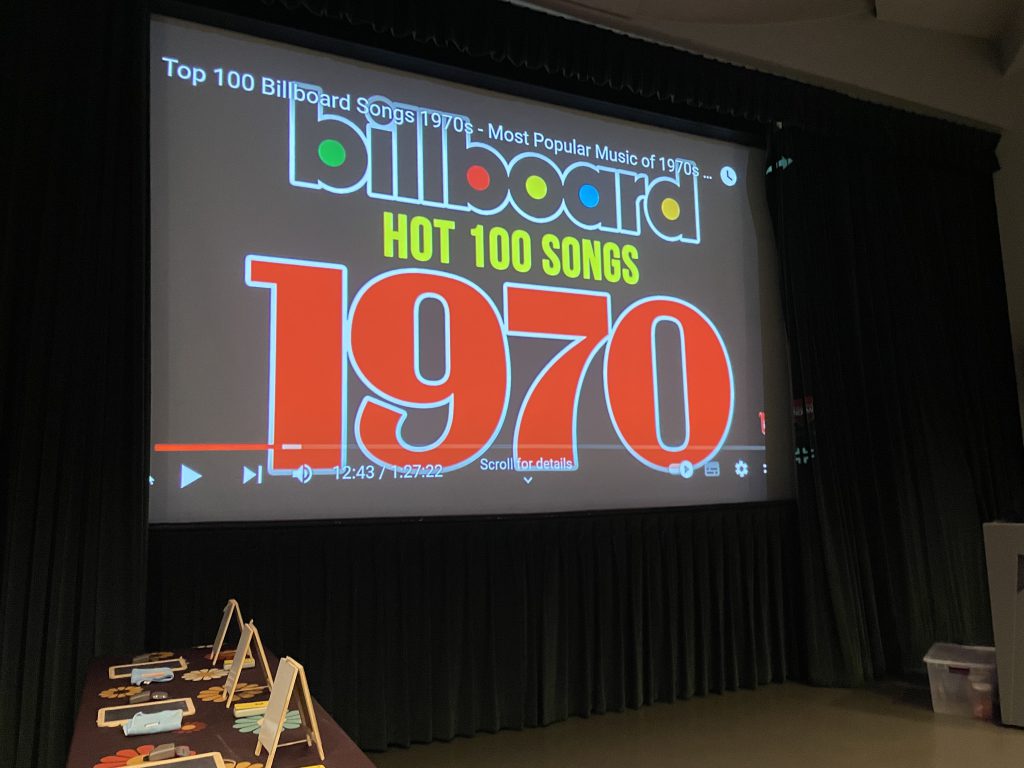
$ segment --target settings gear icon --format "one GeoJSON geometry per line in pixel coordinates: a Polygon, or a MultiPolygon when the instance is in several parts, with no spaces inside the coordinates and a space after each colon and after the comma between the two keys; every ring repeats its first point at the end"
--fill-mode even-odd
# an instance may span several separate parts
{"type": "Polygon", "coordinates": [[[734,464],[734,469],[737,476],[742,478],[748,475],[749,469],[748,464],[743,460],[739,460],[734,464]]]}

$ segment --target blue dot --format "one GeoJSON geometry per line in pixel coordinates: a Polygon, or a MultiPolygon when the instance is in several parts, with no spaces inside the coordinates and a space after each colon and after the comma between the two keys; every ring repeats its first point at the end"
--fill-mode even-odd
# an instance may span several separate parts
{"type": "Polygon", "coordinates": [[[585,184],[580,187],[578,195],[581,203],[588,208],[593,208],[597,206],[600,199],[600,195],[597,189],[592,184],[585,184]]]}

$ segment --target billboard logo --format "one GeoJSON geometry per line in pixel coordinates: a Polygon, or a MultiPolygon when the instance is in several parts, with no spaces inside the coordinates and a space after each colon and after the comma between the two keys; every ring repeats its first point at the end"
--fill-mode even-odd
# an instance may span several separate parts
{"type": "MultiPolygon", "coordinates": [[[[544,153],[526,150],[508,157],[465,117],[398,103],[376,95],[349,116],[325,108],[323,100],[289,98],[290,185],[342,195],[364,192],[368,197],[492,216],[512,207],[522,218],[535,223],[549,222],[564,216],[582,229],[637,236],[645,228],[666,242],[700,243],[697,176],[684,173],[694,164],[677,163],[674,175],[656,176],[578,159],[562,168],[544,153]]],[[[595,147],[595,158],[612,157],[607,148],[595,147]]],[[[320,93],[316,86],[302,85],[303,93],[320,93]]]]}

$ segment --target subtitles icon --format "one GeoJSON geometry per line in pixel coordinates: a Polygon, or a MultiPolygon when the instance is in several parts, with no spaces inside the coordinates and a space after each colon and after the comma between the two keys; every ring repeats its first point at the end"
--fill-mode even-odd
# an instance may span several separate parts
{"type": "Polygon", "coordinates": [[[716,477],[720,476],[720,465],[718,461],[708,461],[704,467],[704,473],[706,477],[716,477]]]}

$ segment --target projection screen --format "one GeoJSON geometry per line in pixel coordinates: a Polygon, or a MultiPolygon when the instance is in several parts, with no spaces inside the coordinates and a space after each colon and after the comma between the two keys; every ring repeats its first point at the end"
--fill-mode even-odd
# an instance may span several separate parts
{"type": "Polygon", "coordinates": [[[789,434],[781,334],[763,186],[763,150],[565,106],[551,93],[534,100],[169,18],[153,17],[151,29],[151,522],[504,514],[665,507],[760,500],[788,494],[789,434]]]}

